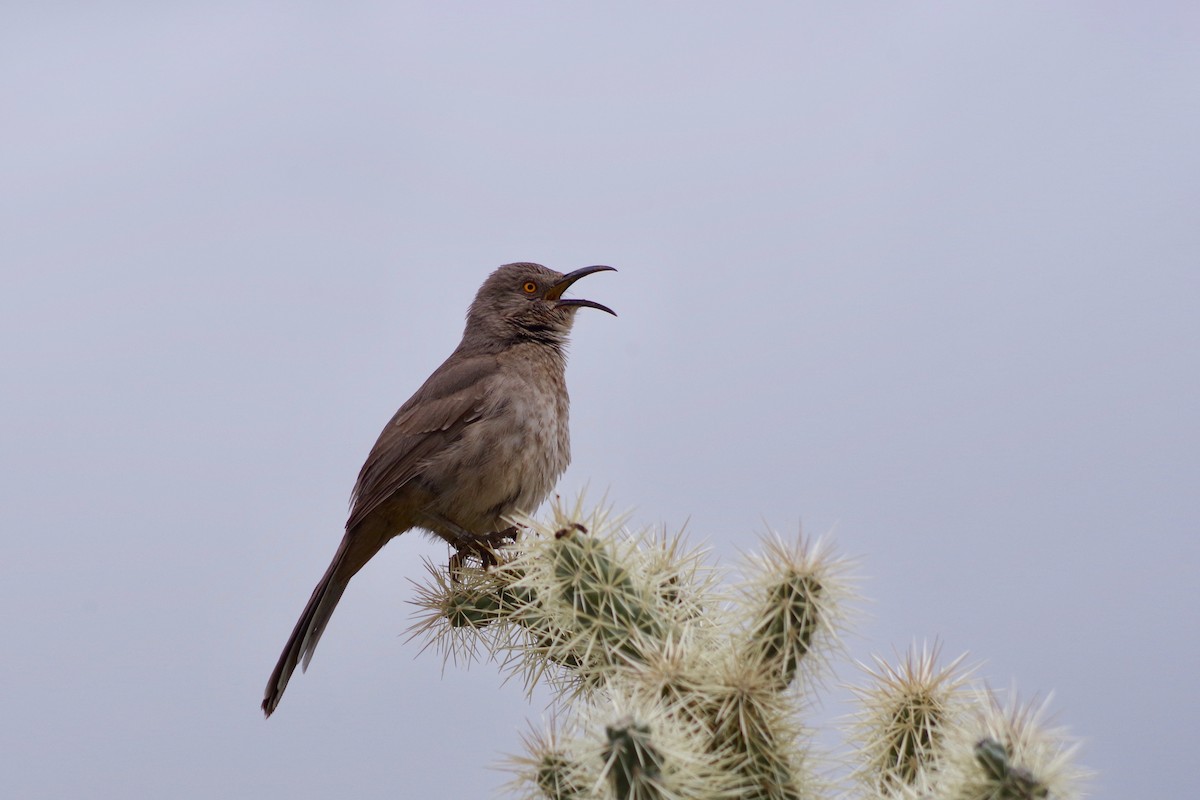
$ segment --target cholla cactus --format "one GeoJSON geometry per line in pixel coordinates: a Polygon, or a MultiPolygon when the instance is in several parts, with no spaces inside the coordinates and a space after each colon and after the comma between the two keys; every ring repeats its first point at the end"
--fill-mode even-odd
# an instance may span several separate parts
{"type": "Polygon", "coordinates": [[[1075,765],[1073,759],[1078,746],[1061,729],[1047,727],[1043,722],[1045,703],[1020,704],[1013,692],[1004,703],[990,690],[983,690],[966,719],[954,732],[947,743],[945,760],[936,781],[941,795],[959,800],[1028,800],[1076,797],[1088,773],[1075,765]]]}
{"type": "Polygon", "coordinates": [[[942,668],[937,667],[939,650],[914,647],[899,665],[892,666],[876,656],[876,669],[862,665],[870,680],[869,685],[854,689],[860,699],[860,709],[850,732],[860,746],[854,776],[871,797],[919,797],[928,794],[932,775],[940,765],[948,736],[961,722],[969,707],[968,671],[960,668],[965,657],[961,656],[942,668]]]}
{"type": "MultiPolygon", "coordinates": [[[[628,532],[602,508],[584,516],[579,502],[572,510],[556,505],[550,524],[521,519],[526,536],[500,553],[500,564],[489,570],[463,568],[453,576],[433,567],[415,602],[422,610],[413,631],[455,663],[470,661],[485,650],[508,672],[522,675],[528,688],[546,679],[557,692],[552,729],[525,737],[525,754],[512,760],[516,790],[524,797],[634,800],[723,799],[794,800],[832,796],[821,780],[798,713],[838,644],[851,594],[846,562],[818,543],[767,538],[762,555],[749,558],[735,591],[722,591],[699,551],[688,548],[681,536],[628,532]]],[[[981,707],[957,661],[938,670],[936,650],[914,653],[898,668],[877,660],[870,687],[859,691],[863,706],[853,733],[859,745],[853,772],[868,797],[973,799],[1077,797],[1069,750],[1037,734],[1036,714],[1010,709],[999,712],[990,694],[981,707]]]]}

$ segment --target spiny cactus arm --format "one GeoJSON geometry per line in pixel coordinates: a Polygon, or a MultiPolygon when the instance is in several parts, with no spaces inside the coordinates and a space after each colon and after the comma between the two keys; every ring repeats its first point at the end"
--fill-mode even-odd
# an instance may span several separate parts
{"type": "Polygon", "coordinates": [[[727,768],[731,762],[728,754],[711,752],[707,731],[669,704],[651,696],[641,687],[619,681],[609,682],[586,703],[566,708],[567,716],[554,722],[547,733],[525,737],[525,753],[509,760],[523,797],[553,798],[568,796],[576,798],[626,800],[649,798],[665,800],[737,800],[748,797],[745,782],[727,768]]]}
{"type": "Polygon", "coordinates": [[[765,676],[770,676],[777,690],[783,690],[795,681],[802,661],[813,662],[813,651],[827,658],[836,648],[839,631],[844,622],[846,599],[853,593],[846,575],[848,562],[833,555],[820,541],[810,542],[801,538],[791,545],[774,535],[764,539],[762,554],[748,558],[747,577],[740,588],[740,603],[744,634],[735,645],[739,660],[757,666],[765,676]]]}
{"type": "Polygon", "coordinates": [[[424,582],[413,581],[414,597],[409,602],[418,608],[408,629],[409,639],[425,639],[422,651],[432,646],[442,655],[444,662],[469,663],[477,658],[481,648],[490,653],[495,653],[509,637],[508,627],[514,612],[524,601],[519,590],[514,590],[512,585],[516,577],[512,571],[464,569],[452,576],[445,568],[425,560],[426,578],[424,582]]]}
{"type": "Polygon", "coordinates": [[[1013,695],[1008,704],[1001,704],[994,692],[971,684],[971,669],[962,668],[965,655],[939,668],[937,647],[913,647],[900,664],[893,666],[876,657],[876,669],[864,667],[871,679],[869,686],[855,689],[861,708],[850,735],[858,743],[856,777],[868,796],[886,798],[949,798],[953,800],[1072,800],[1079,797],[1087,773],[1073,763],[1077,745],[1061,730],[1042,725],[1044,704],[1020,705],[1013,695]]]}
{"type": "Polygon", "coordinates": [[[695,596],[685,569],[668,567],[661,557],[663,552],[676,552],[665,544],[657,549],[644,547],[649,537],[630,537],[602,508],[583,518],[578,507],[570,514],[556,506],[553,524],[523,519],[527,534],[517,543],[497,551],[501,561],[493,570],[460,569],[452,575],[430,567],[428,583],[418,586],[415,604],[422,609],[411,631],[438,646],[446,659],[471,661],[481,646],[502,659],[504,664],[524,673],[529,688],[547,673],[573,680],[578,687],[596,686],[618,665],[640,659],[642,645],[659,641],[675,627],[669,612],[697,616],[695,596]],[[554,668],[566,667],[565,676],[554,668]]]}
{"type": "Polygon", "coordinates": [[[510,786],[522,797],[541,800],[596,800],[595,789],[600,782],[599,764],[591,751],[581,752],[577,743],[564,740],[553,723],[546,732],[538,732],[522,735],[524,754],[510,757],[506,768],[514,774],[514,779],[510,786]]]}
{"type": "Polygon", "coordinates": [[[946,738],[966,713],[971,693],[967,684],[971,671],[962,667],[965,653],[942,668],[938,666],[940,646],[919,648],[914,645],[896,667],[877,657],[874,668],[861,665],[869,679],[868,685],[854,688],[860,702],[860,709],[851,729],[851,737],[858,744],[857,765],[854,776],[864,789],[881,797],[904,796],[905,792],[921,794],[929,783],[945,751],[946,738]]]}
{"type": "Polygon", "coordinates": [[[970,712],[946,742],[943,764],[936,778],[938,796],[1008,800],[1038,800],[1043,797],[1058,800],[1075,800],[1083,796],[1083,788],[1091,775],[1075,763],[1079,744],[1062,729],[1045,723],[1047,703],[1035,701],[1023,705],[1012,691],[1003,703],[994,691],[985,688],[975,694],[970,712]]]}
{"type": "Polygon", "coordinates": [[[726,754],[729,770],[737,776],[742,789],[741,796],[755,800],[795,800],[812,796],[812,792],[804,793],[803,788],[813,780],[804,769],[805,741],[794,720],[794,705],[789,698],[775,690],[774,681],[765,681],[756,670],[748,670],[739,675],[729,676],[706,692],[706,716],[711,738],[710,747],[714,753],[726,754]]]}
{"type": "Polygon", "coordinates": [[[657,615],[644,587],[636,584],[631,569],[619,560],[606,540],[590,535],[582,525],[576,525],[556,532],[553,544],[547,544],[554,592],[579,624],[593,627],[606,644],[624,652],[632,646],[633,633],[654,637],[661,636],[665,626],[664,621],[657,615]]]}
{"type": "Polygon", "coordinates": [[[1007,747],[991,737],[979,740],[974,749],[976,760],[982,768],[986,781],[993,787],[990,796],[1015,800],[1030,800],[1047,797],[1049,793],[1048,787],[1040,781],[1027,769],[1014,765],[1007,747]]]}
{"type": "Polygon", "coordinates": [[[653,742],[649,727],[626,717],[606,727],[605,774],[613,796],[622,800],[659,800],[665,797],[663,790],[663,756],[653,742]]]}
{"type": "Polygon", "coordinates": [[[645,645],[661,641],[674,627],[647,580],[640,540],[627,534],[603,518],[591,518],[588,525],[575,521],[553,530],[534,528],[534,534],[521,543],[519,554],[512,564],[524,572],[515,585],[537,600],[536,604],[527,604],[515,612],[512,621],[533,631],[551,630],[555,635],[536,637],[523,651],[527,676],[542,674],[548,662],[570,666],[576,687],[598,687],[618,665],[641,662],[645,645]]]}

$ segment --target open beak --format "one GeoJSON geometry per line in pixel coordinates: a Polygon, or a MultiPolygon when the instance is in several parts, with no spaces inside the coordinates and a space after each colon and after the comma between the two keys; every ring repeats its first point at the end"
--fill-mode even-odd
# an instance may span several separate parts
{"type": "Polygon", "coordinates": [[[584,299],[561,299],[562,295],[568,287],[581,278],[596,272],[607,271],[616,271],[614,267],[599,265],[577,269],[564,275],[562,279],[554,284],[546,291],[545,296],[547,300],[556,301],[557,306],[566,306],[589,307],[601,310],[616,316],[615,312],[608,307],[599,303],[584,299]]]}

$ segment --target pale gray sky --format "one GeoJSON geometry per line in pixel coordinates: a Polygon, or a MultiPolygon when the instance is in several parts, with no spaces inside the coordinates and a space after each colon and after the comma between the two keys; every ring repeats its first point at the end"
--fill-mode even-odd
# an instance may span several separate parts
{"type": "MultiPolygon", "coordinates": [[[[1053,696],[1058,718],[1083,739],[1098,798],[1188,795],[1197,710],[1200,441],[1200,7],[1193,3],[1005,2],[973,3],[584,4],[398,3],[8,4],[0,15],[0,334],[3,512],[0,794],[13,797],[366,798],[489,796],[506,778],[488,768],[543,711],[485,665],[450,671],[403,637],[421,555],[444,559],[444,548],[414,534],[395,541],[351,584],[309,672],[294,679],[276,717],[264,722],[257,704],[279,649],[338,542],[353,477],[382,424],[456,344],[474,288],[499,263],[533,259],[563,270],[603,262],[621,271],[587,280],[587,293],[622,316],[580,315],[571,361],[575,462],[560,486],[570,496],[586,485],[643,524],[683,525],[727,560],[765,528],[835,533],[840,551],[857,557],[869,614],[848,644],[857,659],[937,636],[950,656],[969,649],[992,684],[1053,696]]],[[[823,714],[846,712],[835,692],[823,714]]]]}

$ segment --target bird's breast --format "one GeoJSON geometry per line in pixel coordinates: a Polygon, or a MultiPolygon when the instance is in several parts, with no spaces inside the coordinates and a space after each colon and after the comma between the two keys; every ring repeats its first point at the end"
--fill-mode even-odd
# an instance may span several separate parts
{"type": "Polygon", "coordinates": [[[467,427],[458,443],[436,464],[431,464],[427,476],[446,490],[440,493],[439,512],[471,532],[486,533],[506,527],[502,518],[515,512],[532,513],[548,495],[570,462],[568,414],[569,402],[561,369],[546,368],[541,364],[508,363],[489,390],[480,419],[467,427]]]}

